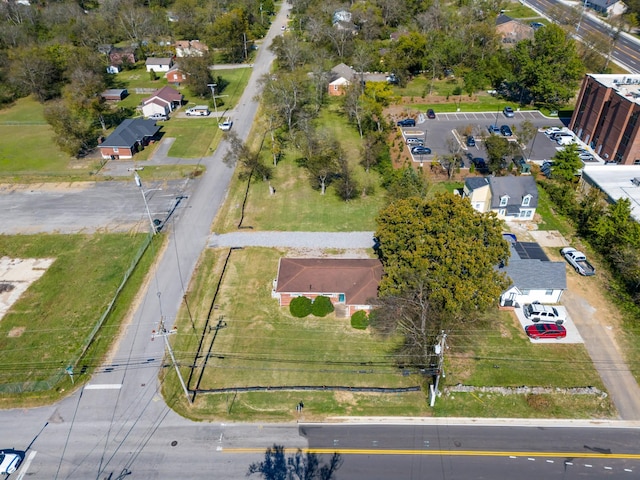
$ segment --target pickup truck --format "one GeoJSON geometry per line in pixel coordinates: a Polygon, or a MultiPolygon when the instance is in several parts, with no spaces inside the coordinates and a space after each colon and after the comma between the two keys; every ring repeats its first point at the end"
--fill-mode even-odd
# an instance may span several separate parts
{"type": "Polygon", "coordinates": [[[578,274],[585,276],[590,276],[595,275],[595,268],[587,260],[585,254],[571,247],[566,247],[561,250],[561,254],[565,259],[575,270],[578,274]]]}

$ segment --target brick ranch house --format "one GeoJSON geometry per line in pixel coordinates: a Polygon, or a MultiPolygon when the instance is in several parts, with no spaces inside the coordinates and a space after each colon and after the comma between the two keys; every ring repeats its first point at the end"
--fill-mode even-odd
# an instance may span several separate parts
{"type": "Polygon", "coordinates": [[[372,307],[370,300],[377,297],[378,287],[383,274],[382,263],[377,259],[310,258],[281,258],[279,263],[278,274],[273,283],[272,297],[279,299],[279,306],[288,306],[293,298],[303,296],[313,299],[318,296],[323,295],[329,298],[336,308],[336,315],[348,317],[359,310],[370,311],[372,307]]]}
{"type": "Polygon", "coordinates": [[[99,146],[102,158],[115,160],[132,158],[135,153],[142,150],[157,133],[160,129],[154,120],[148,120],[139,118],[133,119],[125,119],[99,146]]]}

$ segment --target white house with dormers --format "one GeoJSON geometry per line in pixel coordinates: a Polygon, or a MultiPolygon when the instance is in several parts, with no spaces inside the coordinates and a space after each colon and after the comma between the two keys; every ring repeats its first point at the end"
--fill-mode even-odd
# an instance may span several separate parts
{"type": "Polygon", "coordinates": [[[469,199],[474,209],[480,212],[494,211],[498,218],[509,221],[530,221],[534,217],[538,202],[538,195],[537,186],[533,177],[529,176],[506,176],[504,177],[470,177],[466,179],[463,191],[463,197],[469,199]]]}

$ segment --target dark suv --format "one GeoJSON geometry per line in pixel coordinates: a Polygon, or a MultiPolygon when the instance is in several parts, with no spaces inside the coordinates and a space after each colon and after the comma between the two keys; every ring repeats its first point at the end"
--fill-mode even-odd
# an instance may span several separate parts
{"type": "Polygon", "coordinates": [[[467,137],[466,144],[467,146],[472,147],[476,145],[476,142],[474,136],[470,135],[467,137]]]}
{"type": "Polygon", "coordinates": [[[397,122],[397,125],[403,127],[413,127],[417,124],[416,123],[414,119],[406,118],[408,119],[404,119],[397,122]]]}

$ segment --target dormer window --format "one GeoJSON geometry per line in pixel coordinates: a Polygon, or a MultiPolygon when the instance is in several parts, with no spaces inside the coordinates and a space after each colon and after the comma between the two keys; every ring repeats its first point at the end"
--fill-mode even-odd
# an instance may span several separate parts
{"type": "Polygon", "coordinates": [[[508,202],[508,198],[510,198],[506,195],[505,195],[500,198],[500,206],[507,206],[508,202]]]}
{"type": "Polygon", "coordinates": [[[523,198],[522,202],[522,206],[528,206],[530,205],[531,197],[532,199],[531,195],[525,195],[523,198]]]}

